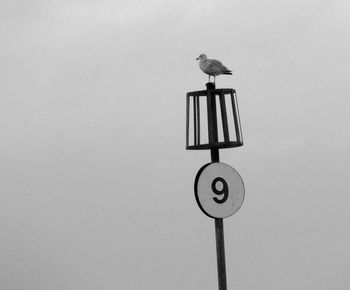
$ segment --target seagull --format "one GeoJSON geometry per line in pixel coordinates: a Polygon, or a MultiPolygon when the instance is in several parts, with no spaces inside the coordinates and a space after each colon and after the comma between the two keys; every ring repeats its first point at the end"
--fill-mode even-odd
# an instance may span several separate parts
{"type": "Polygon", "coordinates": [[[201,54],[196,60],[199,60],[199,66],[201,70],[205,73],[209,75],[209,83],[210,81],[210,76],[214,76],[214,84],[215,82],[215,77],[222,74],[228,75],[232,75],[232,71],[230,70],[226,67],[219,61],[214,59],[207,59],[207,57],[205,54],[201,54]]]}

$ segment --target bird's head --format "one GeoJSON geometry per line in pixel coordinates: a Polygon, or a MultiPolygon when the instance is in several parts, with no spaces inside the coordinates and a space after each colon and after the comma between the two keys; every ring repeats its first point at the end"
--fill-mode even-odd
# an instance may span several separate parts
{"type": "Polygon", "coordinates": [[[202,55],[198,55],[200,56],[195,59],[197,60],[206,60],[207,58],[208,57],[204,54],[200,54],[202,55]]]}

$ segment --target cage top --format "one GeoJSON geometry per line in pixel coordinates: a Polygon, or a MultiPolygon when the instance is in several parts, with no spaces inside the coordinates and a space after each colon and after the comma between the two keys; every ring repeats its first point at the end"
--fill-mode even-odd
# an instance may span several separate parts
{"type": "Polygon", "coordinates": [[[187,96],[207,96],[209,90],[212,93],[216,94],[214,95],[227,94],[236,93],[236,91],[234,89],[230,88],[221,88],[223,89],[219,89],[205,90],[195,91],[187,92],[187,96]]]}

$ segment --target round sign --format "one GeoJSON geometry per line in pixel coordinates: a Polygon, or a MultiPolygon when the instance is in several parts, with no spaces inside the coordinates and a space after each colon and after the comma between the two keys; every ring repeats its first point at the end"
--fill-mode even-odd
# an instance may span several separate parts
{"type": "Polygon", "coordinates": [[[201,210],[210,217],[215,218],[223,218],[231,216],[241,208],[244,199],[245,193],[243,180],[236,170],[230,166],[224,163],[208,163],[201,168],[196,175],[195,184],[195,194],[196,200],[201,210]]]}

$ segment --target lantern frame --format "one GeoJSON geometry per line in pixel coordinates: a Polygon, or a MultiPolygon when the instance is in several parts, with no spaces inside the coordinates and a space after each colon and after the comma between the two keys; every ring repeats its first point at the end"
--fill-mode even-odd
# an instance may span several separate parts
{"type": "Polygon", "coordinates": [[[215,84],[211,83],[207,83],[207,90],[188,92],[186,95],[186,150],[206,150],[216,148],[228,148],[243,146],[243,141],[236,91],[233,89],[227,88],[219,89],[215,89],[215,84]],[[207,140],[203,143],[201,143],[201,125],[200,102],[205,99],[206,101],[208,136],[207,140]],[[234,134],[230,134],[225,95],[229,95],[233,116],[234,134]],[[190,106],[191,102],[193,109],[193,144],[190,144],[190,106]],[[217,107],[219,106],[221,114],[221,124],[218,124],[217,107]],[[219,130],[222,130],[223,141],[219,141],[218,134],[219,130]],[[232,139],[232,135],[235,135],[235,139],[232,139]]]}

